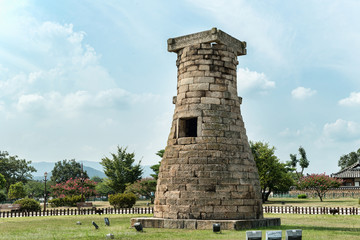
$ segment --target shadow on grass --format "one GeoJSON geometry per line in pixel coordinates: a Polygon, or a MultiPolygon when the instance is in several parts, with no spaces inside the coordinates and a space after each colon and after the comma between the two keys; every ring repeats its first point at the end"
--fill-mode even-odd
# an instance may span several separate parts
{"type": "Polygon", "coordinates": [[[320,231],[337,231],[356,232],[360,232],[360,228],[344,227],[330,227],[312,226],[296,226],[295,229],[293,225],[280,225],[282,226],[274,227],[263,228],[264,230],[267,229],[271,228],[272,229],[285,230],[298,229],[302,229],[303,231],[307,230],[320,231]]]}

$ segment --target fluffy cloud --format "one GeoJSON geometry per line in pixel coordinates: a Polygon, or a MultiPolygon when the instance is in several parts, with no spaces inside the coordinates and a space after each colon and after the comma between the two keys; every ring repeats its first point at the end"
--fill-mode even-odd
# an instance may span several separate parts
{"type": "MultiPolygon", "coordinates": [[[[97,92],[98,93],[92,93],[88,91],[79,91],[63,95],[58,92],[50,92],[42,95],[38,94],[25,94],[20,96],[16,104],[16,110],[20,113],[26,113],[32,115],[36,115],[40,114],[47,115],[56,115],[68,118],[73,118],[85,113],[93,111],[101,112],[107,109],[112,109],[118,111],[135,105],[141,103],[156,102],[160,97],[156,95],[147,94],[141,95],[131,93],[119,88],[115,88],[97,92]]],[[[1,109],[1,101],[0,103],[0,111],[1,109]]]]}
{"type": "Polygon", "coordinates": [[[324,125],[323,132],[324,137],[333,140],[339,140],[346,141],[359,139],[360,131],[360,124],[352,121],[347,121],[342,119],[338,119],[333,123],[328,123],[324,125]]]}
{"type": "Polygon", "coordinates": [[[360,105],[360,92],[352,92],[349,97],[342,99],[339,101],[339,105],[346,106],[356,106],[360,105]]]}
{"type": "Polygon", "coordinates": [[[269,90],[275,87],[275,82],[269,80],[265,74],[263,73],[259,73],[255,71],[251,71],[247,68],[239,68],[237,71],[237,78],[239,91],[240,93],[255,92],[265,93],[269,90]]]}
{"type": "Polygon", "coordinates": [[[295,88],[297,89],[292,90],[291,94],[293,98],[301,100],[308,98],[316,94],[318,92],[315,90],[313,90],[309,88],[299,87],[295,88]]]}

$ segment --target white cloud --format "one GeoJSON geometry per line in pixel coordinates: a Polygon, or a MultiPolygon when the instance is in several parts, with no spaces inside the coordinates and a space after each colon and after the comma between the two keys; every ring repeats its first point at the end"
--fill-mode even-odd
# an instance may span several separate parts
{"type": "MultiPolygon", "coordinates": [[[[140,103],[146,103],[159,101],[160,96],[148,94],[142,95],[131,93],[119,88],[118,88],[101,91],[97,93],[92,93],[88,91],[77,91],[63,95],[59,92],[49,92],[42,95],[38,94],[24,94],[19,97],[16,104],[16,110],[20,113],[26,112],[28,114],[33,115],[37,115],[41,112],[43,114],[61,116],[68,118],[73,118],[94,110],[98,112],[101,112],[107,109],[111,109],[117,112],[140,103]]],[[[3,107],[0,101],[0,111],[3,107]]]]}
{"type": "Polygon", "coordinates": [[[339,105],[346,106],[356,106],[360,105],[360,92],[352,92],[349,97],[342,99],[339,101],[339,105]]]}
{"type": "Polygon", "coordinates": [[[318,92],[315,90],[310,89],[312,88],[297,87],[296,89],[292,90],[291,94],[293,98],[301,100],[308,98],[316,94],[318,92]]]}
{"type": "Polygon", "coordinates": [[[332,140],[344,141],[355,140],[359,140],[360,136],[360,124],[352,121],[347,121],[342,119],[338,119],[333,123],[326,123],[323,128],[323,134],[325,138],[328,138],[332,140]]]}
{"type": "Polygon", "coordinates": [[[238,88],[240,93],[252,92],[256,92],[265,93],[269,90],[275,87],[275,82],[269,80],[265,74],[263,73],[259,73],[255,71],[251,71],[247,68],[239,68],[237,71],[237,80],[238,88]]]}

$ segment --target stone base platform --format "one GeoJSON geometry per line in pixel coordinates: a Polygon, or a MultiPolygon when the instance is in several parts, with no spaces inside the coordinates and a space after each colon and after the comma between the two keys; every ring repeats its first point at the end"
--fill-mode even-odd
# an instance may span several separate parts
{"type": "Polygon", "coordinates": [[[181,229],[193,229],[212,230],[214,223],[220,223],[221,229],[224,230],[238,230],[251,229],[263,227],[280,226],[281,222],[280,218],[269,218],[259,219],[237,220],[207,220],[185,219],[169,219],[149,217],[144,217],[140,218],[131,218],[131,226],[132,228],[135,222],[140,222],[144,228],[158,228],[181,229]]]}

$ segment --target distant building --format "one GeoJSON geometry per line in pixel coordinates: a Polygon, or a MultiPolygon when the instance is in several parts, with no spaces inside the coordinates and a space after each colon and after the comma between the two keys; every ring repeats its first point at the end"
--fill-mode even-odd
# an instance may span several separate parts
{"type": "Polygon", "coordinates": [[[359,161],[350,166],[343,169],[338,172],[331,175],[333,177],[340,178],[338,179],[343,179],[343,186],[348,187],[359,187],[360,189],[360,161],[359,161]]]}

